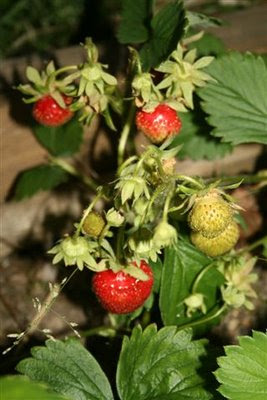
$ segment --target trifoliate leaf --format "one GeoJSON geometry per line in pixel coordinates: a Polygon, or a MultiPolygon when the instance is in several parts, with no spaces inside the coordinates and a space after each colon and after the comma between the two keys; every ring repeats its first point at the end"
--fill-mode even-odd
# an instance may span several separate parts
{"type": "Polygon", "coordinates": [[[152,20],[151,25],[151,32],[150,37],[147,43],[145,43],[140,52],[141,60],[144,72],[148,70],[152,67],[155,67],[168,57],[168,56],[176,47],[178,42],[183,34],[186,22],[185,13],[182,2],[180,1],[175,1],[175,2],[168,4],[157,13],[152,20]]]}
{"type": "Polygon", "coordinates": [[[18,177],[15,188],[15,194],[14,196],[15,200],[21,200],[25,198],[30,197],[42,190],[48,190],[52,189],[62,183],[68,179],[68,175],[60,167],[48,165],[39,165],[39,166],[32,168],[21,173],[18,177]]]}
{"type": "Polygon", "coordinates": [[[218,358],[219,369],[215,373],[216,378],[221,384],[219,392],[228,399],[233,400],[265,400],[267,397],[267,335],[261,332],[253,331],[253,337],[244,336],[239,338],[239,346],[226,346],[225,349],[226,356],[218,358]]]}
{"type": "Polygon", "coordinates": [[[153,0],[122,0],[122,7],[121,20],[118,31],[117,36],[119,42],[124,44],[129,43],[141,43],[145,42],[148,38],[149,34],[149,30],[147,24],[148,19],[151,14],[153,0]]]}
{"type": "Polygon", "coordinates": [[[223,56],[212,63],[206,70],[217,82],[210,81],[206,87],[198,92],[203,101],[202,106],[205,112],[209,114],[208,121],[210,125],[214,127],[212,134],[217,137],[221,137],[224,142],[229,142],[234,145],[242,143],[250,143],[254,142],[267,144],[267,99],[266,95],[267,91],[267,69],[261,57],[257,57],[251,54],[241,54],[236,52],[232,52],[223,56]]]}
{"type": "Polygon", "coordinates": [[[232,150],[231,144],[221,142],[219,138],[216,138],[210,135],[211,128],[207,123],[205,119],[205,114],[196,108],[194,111],[190,111],[186,113],[180,113],[179,116],[182,122],[182,128],[179,134],[172,141],[172,146],[183,145],[177,156],[179,159],[183,159],[187,157],[196,160],[206,159],[211,160],[223,157],[232,150]]]}
{"type": "Polygon", "coordinates": [[[48,389],[45,385],[31,381],[27,378],[23,376],[16,376],[5,376],[0,378],[1,398],[3,400],[32,400],[36,399],[45,400],[64,400],[68,399],[59,395],[55,393],[48,389]]]}
{"type": "Polygon", "coordinates": [[[174,400],[183,400],[188,399],[203,400],[210,399],[211,395],[204,388],[202,379],[197,372],[201,364],[199,358],[205,354],[204,346],[202,341],[192,341],[192,336],[190,331],[182,331],[178,332],[176,326],[161,328],[157,333],[156,325],[152,324],[147,327],[143,332],[139,325],[133,329],[131,337],[124,337],[123,343],[117,370],[117,386],[119,395],[121,400],[150,400],[155,399],[174,400]]]}
{"type": "Polygon", "coordinates": [[[65,342],[57,340],[47,340],[45,346],[32,348],[32,358],[28,358],[20,362],[17,367],[18,371],[26,375],[33,380],[46,383],[50,388],[72,400],[87,400],[91,399],[104,400],[113,400],[112,392],[106,376],[93,356],[78,342],[73,340],[65,342]]]}
{"type": "Polygon", "coordinates": [[[73,154],[78,151],[82,142],[83,138],[83,129],[81,124],[77,120],[73,119],[68,123],[59,127],[50,127],[39,125],[34,128],[34,133],[38,140],[52,155],[57,156],[69,156],[73,154]]]}

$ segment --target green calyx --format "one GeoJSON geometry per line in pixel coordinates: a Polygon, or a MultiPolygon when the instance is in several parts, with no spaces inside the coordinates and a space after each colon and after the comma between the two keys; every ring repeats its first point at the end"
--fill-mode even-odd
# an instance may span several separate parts
{"type": "Polygon", "coordinates": [[[55,255],[52,262],[54,265],[63,259],[65,266],[76,265],[82,271],[85,266],[93,270],[99,271],[103,267],[99,267],[92,255],[89,253],[93,253],[97,246],[97,244],[93,242],[87,240],[83,237],[79,236],[78,237],[72,236],[74,237],[68,237],[64,239],[57,245],[47,252],[55,255]]]}
{"type": "Polygon", "coordinates": [[[157,85],[157,89],[162,90],[162,89],[166,90],[166,98],[171,100],[169,104],[178,111],[186,111],[187,108],[192,109],[194,108],[193,103],[193,93],[196,88],[205,86],[206,82],[213,79],[211,76],[201,70],[210,64],[214,57],[203,57],[197,60],[196,59],[197,55],[195,49],[185,52],[185,50],[179,43],[176,50],[172,52],[169,59],[161,64],[156,70],[165,74],[162,81],[157,85]]]}

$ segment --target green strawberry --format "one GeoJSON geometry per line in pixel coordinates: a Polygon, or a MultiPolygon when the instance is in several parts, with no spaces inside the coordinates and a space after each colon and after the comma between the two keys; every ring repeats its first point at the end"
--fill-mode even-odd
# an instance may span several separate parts
{"type": "Polygon", "coordinates": [[[215,193],[211,193],[204,196],[197,198],[193,207],[189,214],[188,218],[188,222],[190,227],[193,231],[200,232],[204,236],[208,238],[212,238],[218,235],[223,232],[232,220],[233,214],[233,210],[228,202],[224,201],[221,196],[215,193]]]}
{"type": "Polygon", "coordinates": [[[200,250],[207,255],[211,257],[215,257],[223,254],[229,251],[234,247],[238,240],[239,236],[239,229],[237,223],[233,220],[227,227],[224,231],[217,236],[212,238],[208,238],[203,236],[201,232],[191,232],[191,240],[194,245],[200,250]]]}
{"type": "Polygon", "coordinates": [[[91,211],[86,217],[82,227],[84,232],[90,236],[97,237],[99,237],[102,232],[105,225],[105,222],[101,215],[93,211],[91,211]]]}

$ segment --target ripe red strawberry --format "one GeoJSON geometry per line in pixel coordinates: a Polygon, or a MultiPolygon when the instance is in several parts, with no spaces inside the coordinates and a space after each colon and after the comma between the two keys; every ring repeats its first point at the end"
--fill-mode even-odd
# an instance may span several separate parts
{"type": "Polygon", "coordinates": [[[137,128],[143,132],[153,143],[160,143],[170,136],[178,134],[182,126],[181,121],[177,114],[177,112],[166,104],[160,104],[151,112],[146,112],[142,110],[138,111],[136,115],[136,122],[137,128]]]}
{"type": "Polygon", "coordinates": [[[143,259],[140,264],[140,268],[149,276],[149,280],[143,281],[139,280],[121,270],[121,271],[115,273],[111,270],[106,270],[94,274],[92,282],[92,288],[101,304],[107,311],[117,314],[124,314],[133,312],[142,305],[149,296],[151,292],[153,284],[153,274],[151,268],[143,259]]]}
{"type": "MultiPolygon", "coordinates": [[[[63,108],[49,95],[45,95],[38,100],[34,105],[33,110],[33,116],[37,122],[43,125],[54,127],[62,125],[71,119],[74,113],[67,108],[63,108]]],[[[71,102],[71,98],[63,95],[63,98],[66,105],[69,105],[71,102]]]]}

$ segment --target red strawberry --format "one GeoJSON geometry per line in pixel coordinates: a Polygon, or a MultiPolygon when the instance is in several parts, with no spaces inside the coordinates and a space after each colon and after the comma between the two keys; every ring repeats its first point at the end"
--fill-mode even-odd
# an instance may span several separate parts
{"type": "Polygon", "coordinates": [[[142,110],[138,111],[136,115],[136,124],[139,130],[140,130],[154,143],[160,143],[168,137],[173,135],[178,134],[182,126],[181,121],[177,114],[177,112],[166,104],[160,104],[151,112],[146,112],[142,110]]]}
{"type": "MultiPolygon", "coordinates": [[[[34,105],[33,110],[33,116],[37,122],[43,125],[54,127],[62,125],[71,119],[74,113],[67,108],[63,108],[49,95],[45,95],[38,100],[34,105]]],[[[71,98],[63,95],[63,98],[66,105],[69,105],[71,102],[71,98]]]]}
{"type": "Polygon", "coordinates": [[[94,274],[92,282],[92,288],[101,304],[107,311],[117,314],[125,314],[133,312],[142,305],[149,296],[151,292],[153,284],[153,273],[151,268],[143,259],[140,264],[140,268],[148,275],[149,279],[145,281],[141,281],[122,271],[116,272],[116,273],[111,270],[106,270],[94,274]]]}

